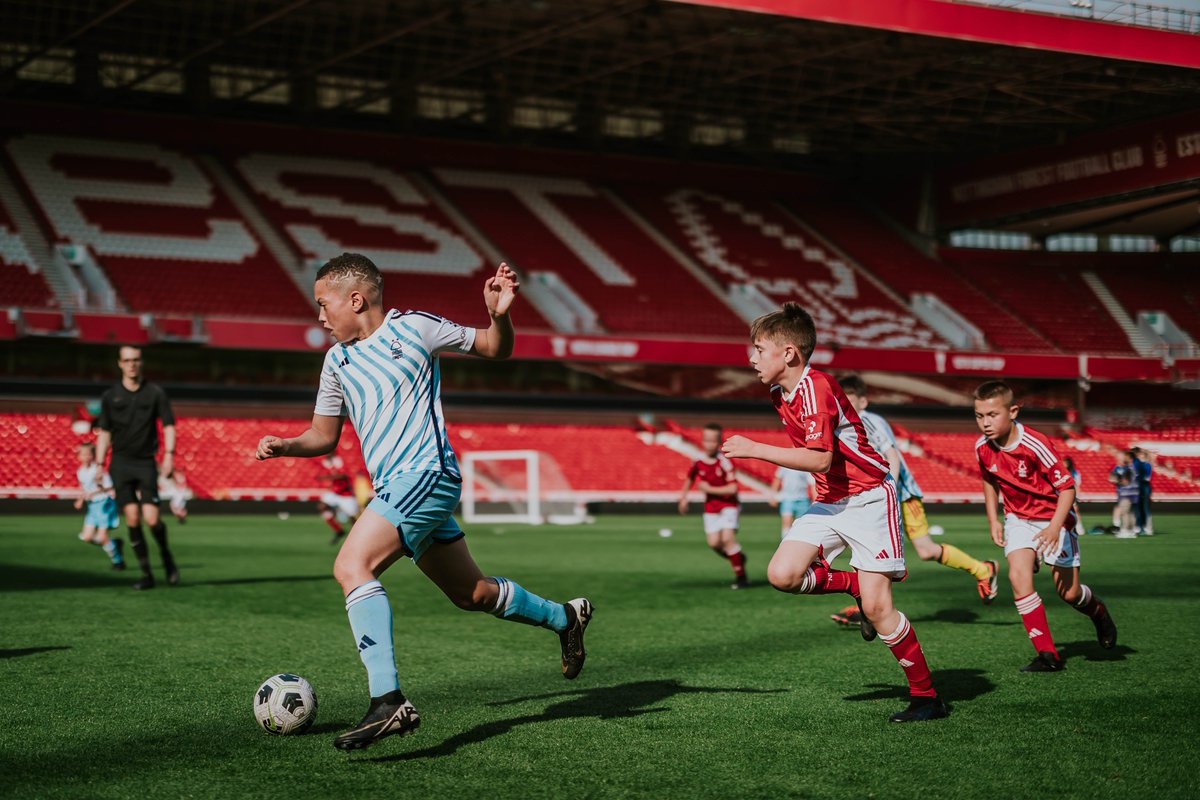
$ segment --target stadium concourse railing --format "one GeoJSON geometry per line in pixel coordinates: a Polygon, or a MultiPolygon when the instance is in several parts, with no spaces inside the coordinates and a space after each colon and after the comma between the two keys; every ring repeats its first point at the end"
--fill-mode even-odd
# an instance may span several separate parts
{"type": "MultiPolygon", "coordinates": [[[[272,319],[203,317],[141,313],[103,313],[55,310],[34,310],[12,307],[0,312],[0,341],[31,337],[64,338],[83,343],[151,344],[157,341],[188,341],[216,348],[320,352],[328,346],[327,333],[316,323],[272,319]]],[[[1082,353],[1054,354],[860,347],[818,348],[811,359],[815,367],[833,370],[872,370],[897,373],[978,377],[1082,379],[1101,381],[1177,382],[1200,379],[1200,358],[1173,359],[1082,353]]],[[[576,335],[522,330],[517,338],[513,357],[518,359],[668,365],[746,366],[750,351],[746,340],[697,337],[576,335]]]]}

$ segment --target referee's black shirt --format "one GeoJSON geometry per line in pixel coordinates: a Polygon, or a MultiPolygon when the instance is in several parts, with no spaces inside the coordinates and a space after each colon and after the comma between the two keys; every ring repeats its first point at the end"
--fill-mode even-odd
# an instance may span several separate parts
{"type": "Polygon", "coordinates": [[[159,441],[156,421],[160,420],[164,426],[176,424],[166,393],[159,386],[145,381],[137,391],[130,391],[120,382],[105,392],[101,399],[101,409],[96,426],[111,433],[111,451],[113,456],[131,459],[153,459],[157,452],[159,441]]]}

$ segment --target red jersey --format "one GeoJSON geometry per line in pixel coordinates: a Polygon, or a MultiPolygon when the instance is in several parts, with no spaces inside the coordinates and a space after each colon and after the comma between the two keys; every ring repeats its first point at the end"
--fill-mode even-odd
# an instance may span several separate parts
{"type": "Polygon", "coordinates": [[[344,469],[344,463],[339,455],[323,461],[323,465],[329,470],[322,476],[330,482],[331,491],[338,495],[349,496],[354,495],[353,487],[351,479],[344,469]]]}
{"type": "MultiPolygon", "coordinates": [[[[733,465],[724,455],[718,454],[713,462],[702,459],[695,461],[688,472],[688,480],[694,483],[698,479],[704,481],[714,487],[724,486],[731,483],[735,483],[733,465]]],[[[736,492],[732,495],[722,495],[706,494],[704,509],[705,513],[716,513],[727,507],[739,507],[739,500],[736,492]]]]}
{"type": "Polygon", "coordinates": [[[881,485],[889,473],[888,463],[869,443],[864,425],[842,389],[830,375],[806,366],[800,380],[790,395],[785,395],[781,386],[776,385],[771,388],[772,400],[795,447],[831,452],[833,459],[828,473],[812,473],[818,502],[834,502],[881,485]]]}
{"type": "MultiPolygon", "coordinates": [[[[1017,422],[1016,426],[1018,435],[1015,443],[1003,449],[983,436],[975,444],[982,477],[998,489],[1003,500],[1005,511],[1025,520],[1049,520],[1054,516],[1060,491],[1075,487],[1073,477],[1046,436],[1017,422]]],[[[1067,525],[1072,525],[1073,516],[1069,515],[1067,525]]]]}

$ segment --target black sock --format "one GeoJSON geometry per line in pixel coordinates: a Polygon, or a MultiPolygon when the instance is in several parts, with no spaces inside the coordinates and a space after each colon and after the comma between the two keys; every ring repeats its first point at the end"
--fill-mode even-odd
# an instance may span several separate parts
{"type": "Polygon", "coordinates": [[[147,544],[144,538],[144,532],[141,524],[129,527],[129,541],[139,565],[142,573],[147,576],[151,575],[151,570],[147,544]]]}
{"type": "Polygon", "coordinates": [[[165,568],[170,572],[174,567],[174,561],[168,546],[167,529],[165,522],[160,521],[151,526],[150,530],[159,548],[163,562],[165,568]]]}

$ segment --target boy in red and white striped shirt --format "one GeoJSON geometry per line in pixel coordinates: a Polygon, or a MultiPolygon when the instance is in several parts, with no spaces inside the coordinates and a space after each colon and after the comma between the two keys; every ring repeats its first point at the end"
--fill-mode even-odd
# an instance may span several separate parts
{"type": "Polygon", "coordinates": [[[1056,590],[1061,598],[1093,620],[1100,645],[1108,650],[1115,646],[1117,629],[1105,605],[1079,577],[1080,556],[1073,509],[1076,491],[1073,477],[1046,436],[1016,421],[1020,406],[1014,402],[1013,390],[1002,381],[992,380],[979,385],[974,394],[975,419],[983,435],[975,444],[982,477],[986,508],[993,542],[1005,548],[1015,603],[1037,655],[1022,671],[1058,671],[1064,665],[1052,639],[1044,607],[1034,587],[1033,577],[1041,560],[1051,564],[1056,590]],[[999,498],[1003,498],[1005,519],[999,520],[999,498]]]}
{"type": "Polygon", "coordinates": [[[751,362],[763,383],[771,386],[772,400],[794,445],[781,448],[734,435],[724,443],[723,452],[731,458],[757,458],[777,465],[813,473],[817,496],[809,511],[795,521],[780,544],[768,567],[768,578],[775,589],[795,594],[847,593],[854,597],[864,614],[863,635],[868,641],[880,635],[907,675],[911,700],[907,708],[891,716],[894,722],[923,721],[947,716],[949,710],[937,695],[923,651],[909,620],[893,606],[891,583],[906,576],[899,505],[886,460],[872,448],[856,410],[831,375],[812,369],[808,363],[817,342],[811,316],[796,303],[786,303],[781,310],[762,316],[753,322],[751,362]],[[855,572],[832,570],[828,562],[848,546],[855,572]]]}

